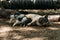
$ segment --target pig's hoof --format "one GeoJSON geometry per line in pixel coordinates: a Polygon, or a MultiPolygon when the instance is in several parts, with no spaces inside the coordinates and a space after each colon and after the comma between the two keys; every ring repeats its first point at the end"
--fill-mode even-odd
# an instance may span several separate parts
{"type": "Polygon", "coordinates": [[[30,26],[32,24],[27,24],[27,26],[30,26]]]}

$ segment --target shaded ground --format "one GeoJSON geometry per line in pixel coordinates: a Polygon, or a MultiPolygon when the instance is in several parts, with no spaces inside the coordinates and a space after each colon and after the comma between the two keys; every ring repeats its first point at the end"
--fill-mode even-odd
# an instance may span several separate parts
{"type": "Polygon", "coordinates": [[[28,27],[24,27],[16,26],[15,27],[9,26],[9,24],[5,22],[7,20],[4,20],[0,19],[0,40],[60,40],[60,25],[55,25],[47,27],[43,27],[33,26],[29,27],[31,26],[28,27]]]}

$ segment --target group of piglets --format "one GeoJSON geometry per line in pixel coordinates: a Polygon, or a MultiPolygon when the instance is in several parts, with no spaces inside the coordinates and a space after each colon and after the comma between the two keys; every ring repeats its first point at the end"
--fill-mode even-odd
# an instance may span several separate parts
{"type": "Polygon", "coordinates": [[[58,15],[48,15],[50,16],[46,15],[42,15],[44,16],[38,14],[34,14],[22,11],[18,12],[15,12],[17,13],[10,15],[10,18],[9,23],[12,23],[12,20],[16,20],[15,21],[12,26],[16,26],[18,24],[21,26],[29,26],[33,24],[37,25],[38,26],[45,26],[53,24],[52,23],[52,21],[56,21],[60,20],[60,16],[58,15]]]}

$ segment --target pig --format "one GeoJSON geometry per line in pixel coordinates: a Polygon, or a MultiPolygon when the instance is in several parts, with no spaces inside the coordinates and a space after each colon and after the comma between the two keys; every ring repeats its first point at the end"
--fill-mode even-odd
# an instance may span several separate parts
{"type": "Polygon", "coordinates": [[[9,23],[11,23],[13,19],[18,19],[20,16],[20,18],[24,16],[26,14],[28,14],[28,12],[20,11],[18,12],[17,12],[14,14],[10,15],[10,18],[9,23]]]}
{"type": "Polygon", "coordinates": [[[20,25],[21,26],[28,26],[26,25],[32,21],[32,19],[30,18],[25,17],[21,20],[20,25]]]}
{"type": "Polygon", "coordinates": [[[50,21],[48,20],[48,16],[47,15],[42,17],[41,17],[37,20],[36,24],[40,26],[49,26],[50,25],[50,21]]]}
{"type": "Polygon", "coordinates": [[[29,14],[25,16],[32,19],[32,21],[26,25],[31,25],[33,22],[33,24],[36,23],[36,25],[41,26],[41,25],[44,26],[48,24],[49,25],[50,25],[50,21],[48,19],[48,15],[43,16],[35,14],[29,14]]]}
{"type": "Polygon", "coordinates": [[[49,22],[48,17],[47,16],[43,16],[36,14],[28,14],[24,16],[23,16],[22,20],[19,20],[19,17],[13,25],[14,26],[19,23],[21,24],[19,25],[23,25],[28,26],[32,24],[37,23],[35,24],[39,26],[43,25],[47,25],[49,22]]]}
{"type": "Polygon", "coordinates": [[[14,26],[19,23],[22,24],[27,23],[24,25],[30,25],[40,18],[41,17],[43,17],[37,14],[27,14],[21,19],[23,20],[19,20],[20,15],[14,24],[12,25],[14,26]],[[27,22],[27,20],[28,20],[28,21],[27,22]]]}
{"type": "Polygon", "coordinates": [[[27,14],[26,16],[27,18],[31,18],[33,20],[31,22],[26,25],[31,25],[33,23],[41,17],[43,16],[36,14],[27,14]]]}

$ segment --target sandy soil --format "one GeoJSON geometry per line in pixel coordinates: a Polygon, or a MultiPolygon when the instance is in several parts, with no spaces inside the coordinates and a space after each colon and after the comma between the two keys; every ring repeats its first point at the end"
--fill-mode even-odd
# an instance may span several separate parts
{"type": "Polygon", "coordinates": [[[0,19],[0,40],[60,40],[60,25],[55,25],[47,27],[40,26],[42,27],[34,26],[30,26],[26,27],[16,26],[15,27],[9,26],[9,24],[5,22],[7,20],[4,20],[0,19]]]}

